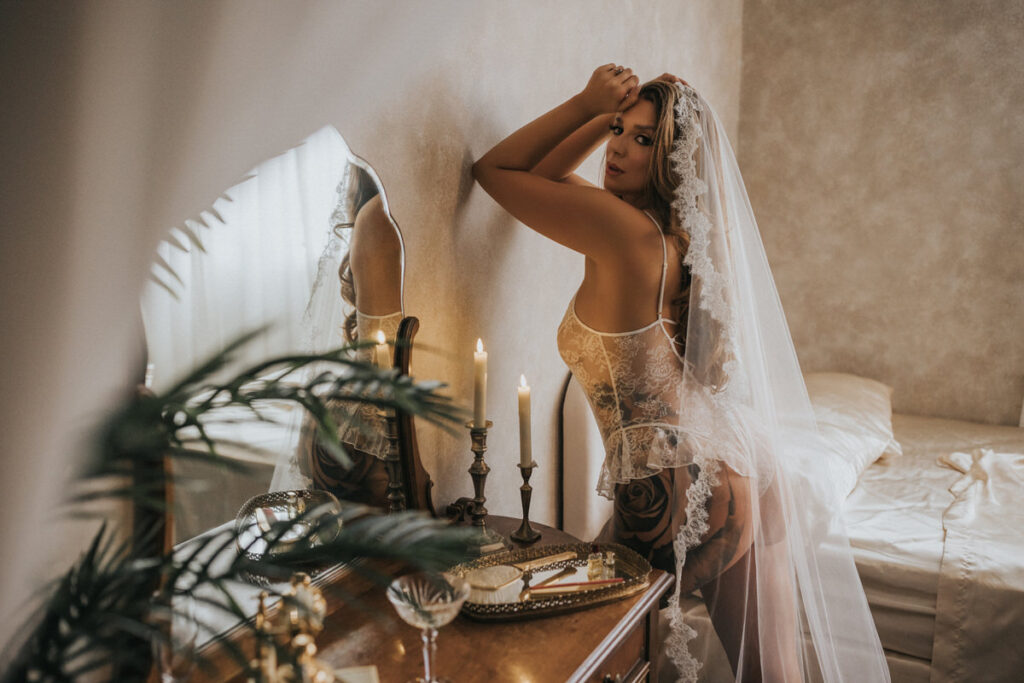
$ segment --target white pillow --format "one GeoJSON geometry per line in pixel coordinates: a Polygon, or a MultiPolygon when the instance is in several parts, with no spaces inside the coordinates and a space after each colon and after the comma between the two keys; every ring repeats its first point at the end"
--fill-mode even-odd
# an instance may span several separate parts
{"type": "Polygon", "coordinates": [[[850,476],[837,483],[844,498],[851,493],[863,471],[884,454],[891,456],[902,455],[902,448],[893,436],[891,398],[892,388],[878,381],[846,373],[823,372],[806,374],[804,378],[821,435],[849,466],[850,476]]]}

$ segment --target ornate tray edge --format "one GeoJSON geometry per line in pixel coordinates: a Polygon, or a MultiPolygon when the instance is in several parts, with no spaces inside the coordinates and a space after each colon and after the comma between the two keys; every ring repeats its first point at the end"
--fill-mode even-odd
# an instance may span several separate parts
{"type": "MultiPolygon", "coordinates": [[[[499,605],[465,602],[460,612],[468,618],[478,621],[512,621],[546,617],[588,609],[633,596],[647,589],[650,585],[649,576],[652,568],[649,562],[627,547],[619,544],[600,544],[600,549],[615,551],[617,565],[628,567],[632,578],[619,586],[522,603],[503,603],[499,605]]],[[[569,551],[576,552],[577,558],[544,565],[548,569],[562,567],[585,560],[593,544],[583,543],[544,546],[500,552],[458,565],[449,571],[461,575],[472,569],[489,566],[522,562],[569,551]]]]}

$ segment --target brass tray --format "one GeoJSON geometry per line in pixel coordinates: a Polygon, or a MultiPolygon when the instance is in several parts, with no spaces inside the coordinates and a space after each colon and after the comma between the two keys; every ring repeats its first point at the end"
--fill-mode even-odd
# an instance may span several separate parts
{"type": "MultiPolygon", "coordinates": [[[[600,551],[614,551],[616,558],[615,569],[616,577],[622,577],[625,582],[596,588],[583,592],[532,598],[524,602],[519,601],[490,604],[465,601],[461,613],[472,619],[484,621],[504,621],[544,617],[576,611],[623,599],[641,592],[649,587],[650,563],[630,549],[620,544],[608,543],[599,545],[600,551]]],[[[523,578],[529,580],[535,572],[574,566],[585,567],[593,544],[575,543],[543,546],[495,553],[454,567],[449,572],[461,577],[473,569],[501,565],[510,565],[568,552],[575,552],[575,557],[538,566],[524,572],[523,578]]]]}

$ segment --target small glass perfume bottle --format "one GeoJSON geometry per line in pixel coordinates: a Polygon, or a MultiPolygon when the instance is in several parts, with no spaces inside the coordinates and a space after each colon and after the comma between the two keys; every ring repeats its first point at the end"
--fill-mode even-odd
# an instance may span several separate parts
{"type": "Polygon", "coordinates": [[[597,546],[592,546],[592,552],[588,555],[587,562],[587,572],[588,580],[592,581],[604,578],[604,555],[597,550],[597,546]]]}
{"type": "Polygon", "coordinates": [[[294,519],[303,515],[305,511],[305,500],[299,496],[295,491],[288,491],[286,495],[286,506],[289,519],[294,519]]]}
{"type": "Polygon", "coordinates": [[[606,551],[603,562],[603,579],[611,579],[616,577],[616,571],[615,564],[616,560],[614,551],[606,551]]]}

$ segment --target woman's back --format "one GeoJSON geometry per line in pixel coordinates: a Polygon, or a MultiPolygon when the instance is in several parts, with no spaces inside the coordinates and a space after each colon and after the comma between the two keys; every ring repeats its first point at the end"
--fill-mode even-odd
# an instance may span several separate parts
{"type": "Polygon", "coordinates": [[[602,433],[607,455],[598,486],[600,493],[611,498],[615,484],[652,475],[674,462],[678,439],[679,388],[684,366],[673,339],[675,321],[667,315],[672,302],[666,300],[667,273],[671,262],[668,243],[661,233],[661,264],[656,297],[649,295],[650,305],[639,306],[641,317],[654,320],[639,328],[620,332],[599,331],[581,320],[576,307],[577,294],[570,303],[558,330],[557,340],[560,354],[584,389],[602,433]]]}
{"type": "Polygon", "coordinates": [[[675,320],[676,314],[673,303],[678,297],[683,276],[682,255],[679,251],[675,239],[666,239],[658,223],[648,211],[635,210],[643,230],[625,247],[617,250],[613,259],[600,259],[590,256],[586,256],[584,278],[574,297],[575,313],[589,326],[597,330],[615,332],[636,329],[648,324],[657,317],[656,301],[663,299],[659,315],[675,320]],[[659,290],[664,285],[664,296],[659,298],[659,290]],[[667,254],[667,268],[663,268],[667,254]]]}

